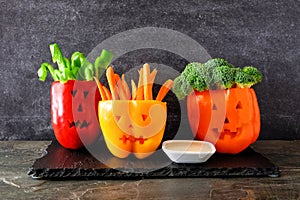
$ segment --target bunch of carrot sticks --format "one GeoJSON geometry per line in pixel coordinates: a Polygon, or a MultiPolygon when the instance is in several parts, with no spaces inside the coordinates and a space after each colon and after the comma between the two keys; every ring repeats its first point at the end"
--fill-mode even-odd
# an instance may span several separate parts
{"type": "Polygon", "coordinates": [[[138,70],[139,76],[138,85],[136,86],[135,82],[131,79],[131,93],[123,73],[121,77],[117,74],[115,74],[113,69],[111,66],[107,68],[106,72],[106,76],[108,81],[109,89],[102,84],[101,84],[99,80],[95,77],[94,78],[97,84],[102,100],[153,100],[162,101],[172,87],[173,81],[169,79],[163,84],[154,100],[153,97],[152,89],[157,72],[156,68],[150,73],[150,66],[146,62],[140,70],[138,70]]]}

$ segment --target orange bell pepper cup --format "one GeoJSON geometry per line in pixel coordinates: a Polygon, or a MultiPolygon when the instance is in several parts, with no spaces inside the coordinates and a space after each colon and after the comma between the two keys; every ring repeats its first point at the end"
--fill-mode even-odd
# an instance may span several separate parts
{"type": "Polygon", "coordinates": [[[167,117],[167,108],[165,102],[154,100],[108,100],[106,101],[100,101],[98,105],[98,111],[100,127],[101,127],[107,147],[114,156],[121,158],[127,158],[132,152],[137,158],[142,159],[147,157],[154,153],[161,143],[164,133],[167,117]]]}
{"type": "Polygon", "coordinates": [[[188,96],[187,103],[188,116],[191,128],[194,134],[196,139],[208,141],[216,145],[215,146],[218,153],[225,153],[236,154],[242,151],[257,140],[260,130],[260,113],[257,98],[254,90],[250,88],[233,88],[225,90],[217,90],[200,92],[196,91],[188,96]]]}

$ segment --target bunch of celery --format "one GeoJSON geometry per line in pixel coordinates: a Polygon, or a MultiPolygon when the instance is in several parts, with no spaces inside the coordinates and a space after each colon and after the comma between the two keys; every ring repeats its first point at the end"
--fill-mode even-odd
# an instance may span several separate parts
{"type": "Polygon", "coordinates": [[[49,63],[45,62],[41,64],[41,66],[38,71],[39,80],[45,81],[47,76],[49,72],[54,81],[59,81],[63,84],[69,80],[81,80],[92,81],[94,76],[100,79],[105,70],[110,64],[113,58],[113,54],[107,50],[103,49],[99,57],[98,56],[93,64],[86,60],[85,54],[78,52],[74,52],[71,57],[71,59],[64,57],[58,45],[55,43],[50,45],[50,50],[52,57],[52,61],[57,64],[58,68],[56,69],[49,63]]]}

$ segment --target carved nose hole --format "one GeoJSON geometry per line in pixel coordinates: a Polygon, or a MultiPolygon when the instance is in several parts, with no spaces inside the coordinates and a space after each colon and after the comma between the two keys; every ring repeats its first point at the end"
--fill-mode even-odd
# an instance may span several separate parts
{"type": "Polygon", "coordinates": [[[144,122],[147,118],[149,116],[147,115],[146,115],[142,114],[142,118],[144,122]]]}
{"type": "Polygon", "coordinates": [[[217,108],[215,104],[213,104],[213,108],[211,109],[216,110],[217,110],[217,108]]]}
{"type": "Polygon", "coordinates": [[[121,116],[115,116],[116,121],[118,122],[120,120],[121,116]]]}
{"type": "Polygon", "coordinates": [[[71,93],[74,98],[77,92],[77,90],[71,90],[71,93]]]}
{"type": "Polygon", "coordinates": [[[83,111],[82,106],[81,104],[80,104],[77,110],[78,112],[82,112],[83,111]]]}
{"type": "Polygon", "coordinates": [[[89,92],[87,91],[82,92],[84,93],[84,98],[86,98],[89,92]]]}
{"type": "Polygon", "coordinates": [[[218,128],[212,128],[212,132],[216,135],[218,136],[220,134],[218,128]]]}
{"type": "Polygon", "coordinates": [[[242,109],[242,106],[240,100],[236,106],[236,109],[242,109]]]}

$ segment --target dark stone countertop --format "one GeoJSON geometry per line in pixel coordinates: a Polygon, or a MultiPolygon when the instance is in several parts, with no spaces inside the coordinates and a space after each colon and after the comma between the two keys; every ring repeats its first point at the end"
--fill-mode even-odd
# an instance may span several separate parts
{"type": "Polygon", "coordinates": [[[258,141],[252,146],[254,150],[260,153],[280,168],[281,176],[276,178],[266,177],[224,178],[180,178],[158,179],[126,180],[67,180],[65,181],[35,180],[26,175],[29,168],[37,158],[41,157],[43,151],[50,143],[50,141],[0,141],[0,193],[2,199],[184,199],[285,199],[300,199],[300,140],[290,141],[271,140],[269,141],[258,141]]]}

